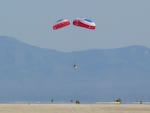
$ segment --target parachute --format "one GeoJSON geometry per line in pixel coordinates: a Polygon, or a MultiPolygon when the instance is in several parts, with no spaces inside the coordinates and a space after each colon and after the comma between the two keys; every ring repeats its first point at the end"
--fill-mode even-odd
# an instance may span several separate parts
{"type": "Polygon", "coordinates": [[[70,21],[67,19],[61,19],[55,22],[57,23],[53,25],[53,30],[56,30],[67,26],[70,25],[70,21]]]}
{"type": "MultiPolygon", "coordinates": [[[[93,30],[96,29],[96,25],[95,22],[94,22],[91,20],[87,18],[76,18],[78,19],[74,19],[72,23],[75,27],[76,26],[85,28],[93,30]]],[[[53,30],[56,30],[70,25],[71,24],[70,20],[66,19],[61,19],[55,22],[57,23],[53,25],[53,30]]]]}
{"type": "Polygon", "coordinates": [[[73,25],[80,27],[81,27],[93,30],[96,28],[96,24],[91,20],[87,18],[78,18],[74,20],[73,21],[73,25]]]}
{"type": "MultiPolygon", "coordinates": [[[[74,26],[80,27],[92,30],[96,29],[96,24],[91,20],[87,18],[76,18],[78,19],[74,19],[72,23],[74,26]]],[[[53,30],[56,30],[70,25],[71,24],[70,20],[66,19],[61,19],[55,22],[57,23],[53,25],[53,30]]],[[[76,64],[74,64],[73,67],[75,70],[78,69],[78,65],[76,64]]]]}
{"type": "Polygon", "coordinates": [[[87,18],[78,18],[73,20],[73,25],[80,27],[81,27],[93,30],[96,29],[96,24],[91,20],[87,18]]]}

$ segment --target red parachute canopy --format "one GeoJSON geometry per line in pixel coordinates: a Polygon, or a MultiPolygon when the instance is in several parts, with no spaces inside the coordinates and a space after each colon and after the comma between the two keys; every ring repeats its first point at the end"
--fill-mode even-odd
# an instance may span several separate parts
{"type": "Polygon", "coordinates": [[[53,25],[53,30],[56,30],[67,26],[70,25],[70,21],[67,19],[61,19],[55,22],[57,23],[53,25]]]}
{"type": "Polygon", "coordinates": [[[91,20],[87,18],[78,18],[74,20],[73,21],[73,25],[80,27],[81,27],[93,30],[96,29],[96,24],[91,20]]]}

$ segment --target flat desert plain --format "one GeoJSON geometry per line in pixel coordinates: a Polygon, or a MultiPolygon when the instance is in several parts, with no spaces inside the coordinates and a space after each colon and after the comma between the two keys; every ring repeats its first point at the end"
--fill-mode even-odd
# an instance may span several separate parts
{"type": "Polygon", "coordinates": [[[150,105],[142,104],[0,104],[0,113],[150,113],[150,105]]]}

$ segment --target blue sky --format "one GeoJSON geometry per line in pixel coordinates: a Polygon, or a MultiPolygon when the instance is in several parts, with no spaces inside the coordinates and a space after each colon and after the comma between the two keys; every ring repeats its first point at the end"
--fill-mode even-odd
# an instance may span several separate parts
{"type": "Polygon", "coordinates": [[[101,49],[116,48],[123,47],[131,45],[143,45],[150,48],[150,9],[149,4],[150,6],[150,0],[90,0],[0,0],[0,35],[7,36],[11,36],[30,44],[44,48],[48,48],[63,51],[74,51],[92,49],[101,49]],[[72,25],[63,29],[55,31],[52,30],[52,26],[58,19],[65,18],[72,20],[78,17],[86,17],[92,19],[96,24],[97,28],[93,31],[80,28],[73,26],[72,25]]]}

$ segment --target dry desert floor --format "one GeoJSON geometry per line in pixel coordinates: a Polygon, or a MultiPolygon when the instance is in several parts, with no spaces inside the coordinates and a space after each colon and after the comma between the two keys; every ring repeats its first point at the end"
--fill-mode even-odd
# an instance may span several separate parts
{"type": "Polygon", "coordinates": [[[150,105],[142,104],[0,104],[0,113],[150,113],[150,105]]]}

